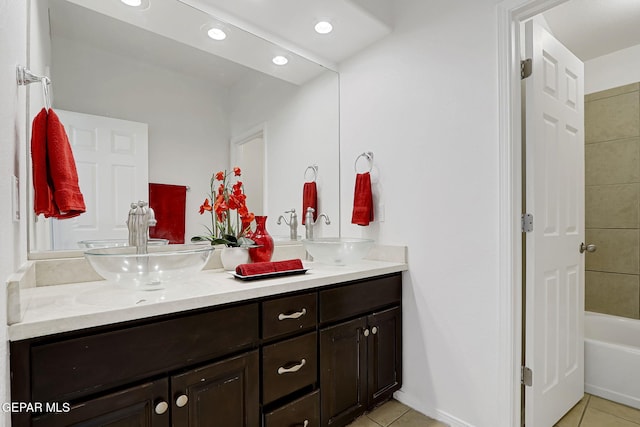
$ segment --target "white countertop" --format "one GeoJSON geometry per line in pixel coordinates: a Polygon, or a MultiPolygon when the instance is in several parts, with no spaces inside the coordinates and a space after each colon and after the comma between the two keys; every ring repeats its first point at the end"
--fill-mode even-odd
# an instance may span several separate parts
{"type": "Polygon", "coordinates": [[[121,288],[108,281],[99,281],[31,288],[20,290],[20,301],[25,309],[22,321],[9,326],[9,340],[14,341],[167,314],[264,297],[404,271],[408,269],[407,263],[363,260],[356,264],[345,266],[331,266],[312,262],[304,264],[309,270],[306,274],[259,280],[242,281],[235,278],[229,273],[219,269],[202,271],[187,282],[157,291],[134,291],[121,288]]]}

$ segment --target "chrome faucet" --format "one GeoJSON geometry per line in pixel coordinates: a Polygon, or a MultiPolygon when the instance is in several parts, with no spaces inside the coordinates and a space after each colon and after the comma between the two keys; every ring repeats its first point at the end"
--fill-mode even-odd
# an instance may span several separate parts
{"type": "Polygon", "coordinates": [[[284,221],[286,225],[288,225],[290,229],[290,240],[295,241],[297,240],[297,231],[298,223],[297,216],[296,212],[294,208],[293,208],[288,211],[283,212],[286,214],[289,213],[289,221],[282,215],[279,216],[277,220],[277,225],[281,225],[281,221],[284,221]]]}
{"type": "Polygon", "coordinates": [[[314,227],[321,218],[324,217],[326,225],[330,225],[330,220],[328,216],[323,213],[319,214],[315,222],[313,216],[315,210],[314,208],[308,207],[306,211],[305,218],[305,238],[309,240],[313,239],[313,233],[314,227]]]}
{"type": "Polygon", "coordinates": [[[148,207],[148,203],[143,201],[139,201],[136,203],[132,203],[128,216],[127,224],[129,232],[129,246],[136,246],[136,254],[147,254],[148,233],[149,227],[154,227],[157,223],[155,218],[155,214],[152,208],[148,207]]]}

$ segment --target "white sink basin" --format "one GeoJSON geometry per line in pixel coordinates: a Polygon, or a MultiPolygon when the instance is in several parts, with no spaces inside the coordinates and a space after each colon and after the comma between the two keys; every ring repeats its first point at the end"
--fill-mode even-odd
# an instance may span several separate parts
{"type": "Polygon", "coordinates": [[[315,261],[326,264],[341,265],[347,265],[363,258],[367,255],[374,243],[373,239],[351,238],[317,238],[312,240],[304,239],[302,241],[304,247],[315,261]]]}
{"type": "Polygon", "coordinates": [[[136,247],[117,247],[89,249],[84,254],[87,259],[98,274],[107,280],[111,280],[122,286],[137,290],[152,290],[163,289],[167,284],[179,282],[200,271],[207,262],[214,248],[210,245],[192,244],[176,245],[152,246],[148,247],[148,254],[136,254],[136,247]]]}
{"type": "MultiPolygon", "coordinates": [[[[125,247],[128,246],[128,239],[101,239],[97,240],[87,240],[79,241],[78,244],[81,248],[85,248],[89,249],[96,248],[121,247],[125,247]]],[[[169,244],[169,239],[149,238],[148,241],[148,246],[167,245],[169,244]]]]}

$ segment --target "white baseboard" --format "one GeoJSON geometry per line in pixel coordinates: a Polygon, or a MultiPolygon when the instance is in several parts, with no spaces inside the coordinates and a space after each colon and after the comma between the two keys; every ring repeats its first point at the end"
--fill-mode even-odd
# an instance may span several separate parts
{"type": "Polygon", "coordinates": [[[451,427],[475,427],[474,425],[464,421],[441,410],[435,409],[430,410],[427,408],[420,402],[401,390],[394,393],[394,398],[400,402],[425,415],[435,419],[448,425],[451,427]]]}

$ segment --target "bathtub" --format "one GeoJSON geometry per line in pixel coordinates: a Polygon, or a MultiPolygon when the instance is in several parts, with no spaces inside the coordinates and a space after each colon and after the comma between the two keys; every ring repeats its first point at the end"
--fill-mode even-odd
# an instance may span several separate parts
{"type": "Polygon", "coordinates": [[[610,400],[640,409],[640,320],[629,319],[615,316],[586,312],[585,317],[585,392],[610,400]]]}

